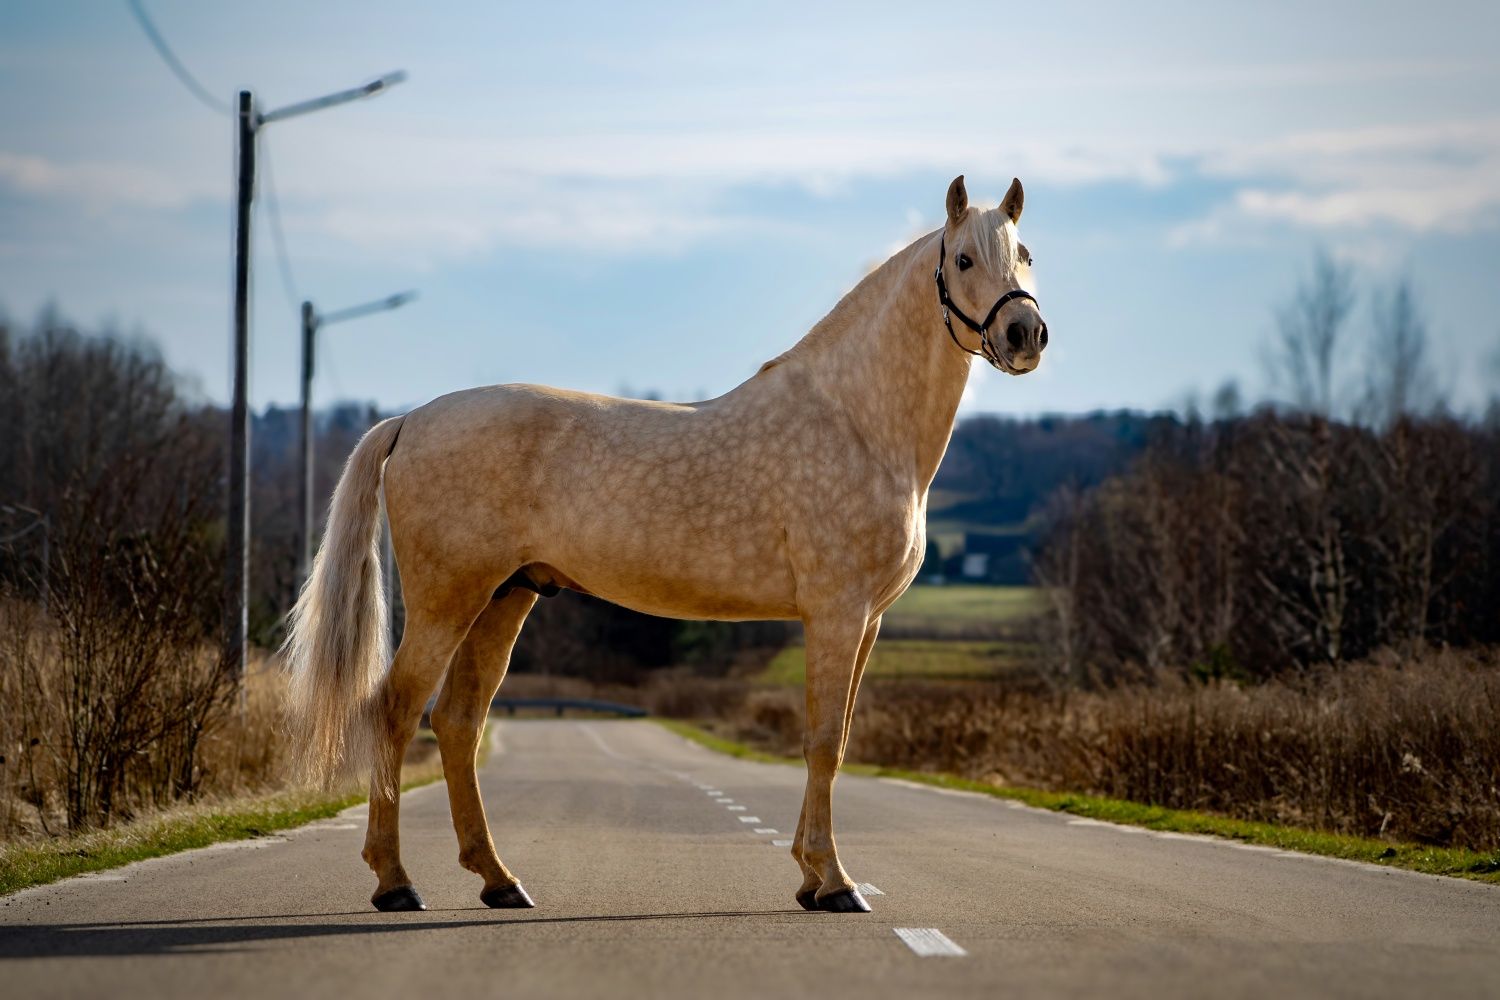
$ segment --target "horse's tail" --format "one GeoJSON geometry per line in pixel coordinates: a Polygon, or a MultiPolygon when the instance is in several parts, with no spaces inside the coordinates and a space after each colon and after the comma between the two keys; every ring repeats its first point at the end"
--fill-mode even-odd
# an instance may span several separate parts
{"type": "Polygon", "coordinates": [[[379,555],[380,487],[384,463],[393,450],[404,416],[385,420],[367,432],[350,455],[332,498],[326,532],[296,606],[289,617],[289,632],[281,653],[290,676],[287,718],[293,766],[298,779],[327,783],[342,774],[362,771],[371,764],[377,692],[390,660],[386,600],[382,586],[379,555]]]}

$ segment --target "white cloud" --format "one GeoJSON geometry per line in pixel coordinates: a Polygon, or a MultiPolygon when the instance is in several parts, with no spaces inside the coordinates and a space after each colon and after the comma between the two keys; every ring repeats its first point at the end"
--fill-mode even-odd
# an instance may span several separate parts
{"type": "Polygon", "coordinates": [[[42,157],[0,151],[0,184],[22,195],[77,200],[94,210],[123,205],[156,210],[181,208],[206,194],[202,188],[152,168],[130,163],[86,161],[62,164],[42,157]]]}
{"type": "MultiPolygon", "coordinates": [[[[1010,174],[1056,186],[1122,182],[1160,189],[1189,172],[1233,183],[1233,194],[1201,217],[1181,222],[1167,233],[1172,246],[1244,241],[1279,223],[1335,232],[1380,225],[1419,231],[1458,231],[1496,224],[1500,216],[1500,119],[1294,133],[1262,141],[1200,146],[1138,140],[1078,142],[1056,137],[1019,140],[944,130],[887,128],[864,124],[772,129],[702,129],[517,135],[500,139],[444,131],[418,135],[339,127],[276,141],[277,171],[290,232],[406,255],[425,263],[480,254],[498,245],[580,248],[609,252],[672,249],[725,233],[787,227],[725,206],[733,189],[762,185],[794,185],[818,197],[836,193],[858,180],[962,169],[999,190],[1010,174]]],[[[229,197],[219,169],[206,163],[161,168],[141,164],[59,160],[0,151],[0,185],[28,197],[73,201],[90,211],[179,209],[197,200],[229,197]]]]}
{"type": "Polygon", "coordinates": [[[1197,163],[1204,175],[1242,182],[1228,204],[1172,230],[1168,238],[1175,246],[1234,238],[1235,230],[1256,223],[1285,222],[1308,228],[1335,232],[1389,226],[1416,232],[1462,232],[1496,225],[1500,218],[1500,120],[1493,119],[1301,133],[1263,142],[1230,147],[1202,156],[1197,163]]]}

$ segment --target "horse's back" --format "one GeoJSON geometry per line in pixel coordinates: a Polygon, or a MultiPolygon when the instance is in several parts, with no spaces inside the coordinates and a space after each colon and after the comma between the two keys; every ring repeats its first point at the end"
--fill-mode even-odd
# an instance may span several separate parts
{"type": "Polygon", "coordinates": [[[545,564],[589,591],[639,609],[682,617],[785,617],[795,614],[784,542],[783,475],[771,465],[778,452],[761,439],[764,429],[749,425],[744,411],[721,403],[679,404],[625,399],[532,385],[508,385],[472,389],[442,397],[410,413],[386,472],[397,549],[441,550],[445,558],[545,564]]]}

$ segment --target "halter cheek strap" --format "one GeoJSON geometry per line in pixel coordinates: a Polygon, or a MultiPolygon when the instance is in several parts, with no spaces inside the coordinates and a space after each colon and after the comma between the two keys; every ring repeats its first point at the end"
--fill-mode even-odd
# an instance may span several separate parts
{"type": "Polygon", "coordinates": [[[935,272],[935,280],[940,304],[943,308],[943,320],[953,342],[961,349],[972,355],[984,357],[993,364],[1001,364],[1000,355],[990,342],[987,331],[1005,305],[1016,299],[1024,299],[1036,303],[1035,297],[1023,289],[1018,288],[1005,293],[993,305],[982,323],[977,323],[961,310],[952,300],[949,294],[944,276],[944,265],[946,260],[945,233],[940,239],[940,256],[935,272]],[[950,313],[980,337],[981,350],[976,351],[967,347],[958,340],[950,319],[950,313]]]}

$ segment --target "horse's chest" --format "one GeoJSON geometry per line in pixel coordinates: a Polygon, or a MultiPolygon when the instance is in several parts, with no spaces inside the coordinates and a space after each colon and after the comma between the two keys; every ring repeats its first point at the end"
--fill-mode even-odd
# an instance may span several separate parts
{"type": "Polygon", "coordinates": [[[825,505],[807,511],[788,526],[788,536],[793,562],[803,571],[797,575],[835,576],[858,582],[861,588],[876,594],[894,586],[903,589],[917,571],[925,543],[925,525],[919,498],[909,495],[851,492],[825,505]]]}

